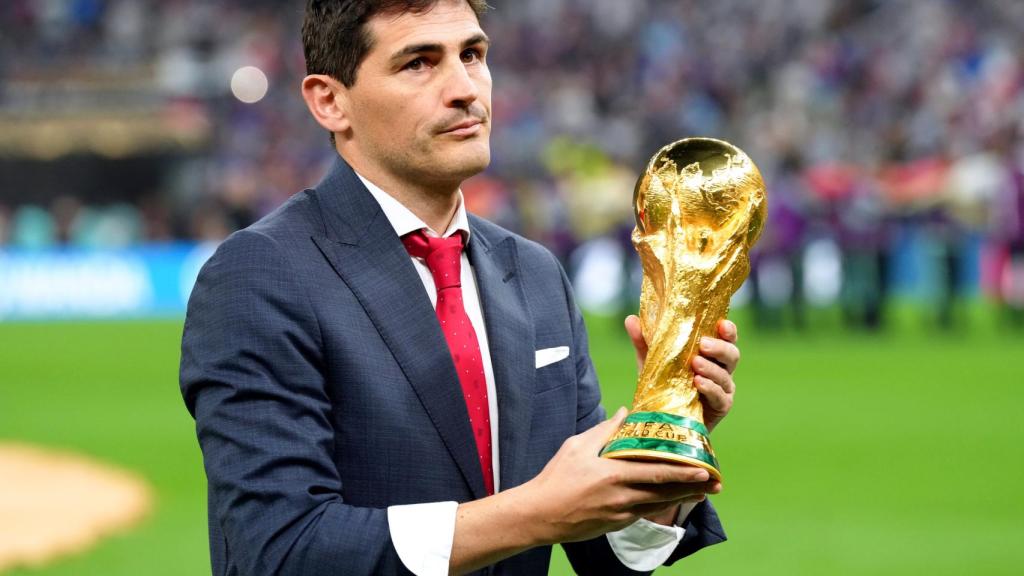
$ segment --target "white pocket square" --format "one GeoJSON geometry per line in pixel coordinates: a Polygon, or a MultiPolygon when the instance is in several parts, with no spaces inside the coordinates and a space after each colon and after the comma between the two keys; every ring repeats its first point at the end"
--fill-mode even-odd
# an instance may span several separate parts
{"type": "Polygon", "coordinates": [[[569,355],[570,350],[568,346],[561,346],[537,350],[535,354],[535,360],[536,368],[538,369],[564,359],[569,355]]]}

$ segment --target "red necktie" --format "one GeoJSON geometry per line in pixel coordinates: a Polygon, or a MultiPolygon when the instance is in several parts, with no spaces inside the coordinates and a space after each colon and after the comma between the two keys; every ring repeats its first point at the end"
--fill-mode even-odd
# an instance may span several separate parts
{"type": "Polygon", "coordinates": [[[424,259],[433,277],[437,292],[436,313],[447,342],[462,388],[475,438],[485,485],[488,494],[494,494],[493,472],[491,452],[492,448],[487,388],[479,342],[464,306],[461,283],[461,255],[463,248],[462,234],[456,234],[446,238],[428,237],[421,230],[403,236],[402,241],[412,256],[424,259]]]}

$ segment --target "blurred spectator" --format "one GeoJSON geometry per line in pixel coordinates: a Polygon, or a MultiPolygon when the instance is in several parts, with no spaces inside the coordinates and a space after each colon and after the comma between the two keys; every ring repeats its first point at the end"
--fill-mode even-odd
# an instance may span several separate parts
{"type": "Polygon", "coordinates": [[[997,294],[1010,322],[1018,328],[1024,328],[1024,150],[1020,150],[1016,155],[1009,157],[1010,168],[1003,186],[997,199],[997,237],[1002,258],[998,270],[998,283],[997,294]]]}
{"type": "Polygon", "coordinates": [[[153,193],[143,195],[139,202],[139,214],[141,221],[141,226],[145,241],[151,243],[171,242],[174,238],[174,232],[172,226],[172,213],[166,202],[160,195],[153,193]]]}
{"type": "Polygon", "coordinates": [[[71,244],[75,237],[75,227],[79,222],[79,217],[82,211],[82,206],[79,199],[72,196],[65,195],[57,198],[51,203],[49,210],[54,220],[55,230],[56,242],[62,245],[71,244]]]}
{"type": "Polygon", "coordinates": [[[53,246],[56,242],[56,226],[54,220],[48,211],[38,206],[32,205],[24,205],[15,210],[12,220],[11,231],[11,241],[14,246],[26,249],[40,249],[53,246]]]}
{"type": "Polygon", "coordinates": [[[10,231],[10,211],[4,204],[0,203],[0,246],[6,245],[9,241],[10,231]]]}
{"type": "Polygon", "coordinates": [[[805,322],[805,296],[803,262],[809,232],[807,224],[814,213],[809,189],[803,178],[802,157],[796,150],[782,158],[774,179],[767,184],[772,193],[768,205],[768,221],[753,258],[751,279],[752,301],[756,323],[763,328],[779,328],[785,323],[786,311],[788,307],[793,325],[803,329],[805,322]]]}

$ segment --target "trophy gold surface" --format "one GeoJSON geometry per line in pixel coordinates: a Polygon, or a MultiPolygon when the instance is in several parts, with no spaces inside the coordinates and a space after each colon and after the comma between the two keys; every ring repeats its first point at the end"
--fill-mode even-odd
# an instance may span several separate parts
{"type": "Polygon", "coordinates": [[[643,277],[639,316],[649,352],[639,377],[632,410],[625,421],[601,452],[603,457],[678,462],[706,468],[714,478],[721,479],[720,467],[710,443],[691,364],[702,336],[717,336],[717,321],[726,316],[731,297],[749,274],[749,251],[760,235],[766,218],[765,186],[757,168],[745,153],[726,142],[705,138],[682,139],[661,149],[651,160],[636,186],[633,201],[636,223],[632,239],[642,261],[643,277]]]}

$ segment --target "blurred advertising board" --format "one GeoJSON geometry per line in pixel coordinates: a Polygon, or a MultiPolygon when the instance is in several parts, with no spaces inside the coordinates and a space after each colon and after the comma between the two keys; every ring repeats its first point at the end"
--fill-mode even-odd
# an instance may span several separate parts
{"type": "Polygon", "coordinates": [[[200,268],[215,250],[216,244],[173,243],[117,249],[66,248],[21,250],[17,249],[0,249],[0,321],[159,317],[182,315],[200,268]]]}

